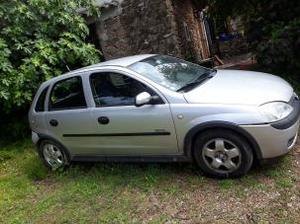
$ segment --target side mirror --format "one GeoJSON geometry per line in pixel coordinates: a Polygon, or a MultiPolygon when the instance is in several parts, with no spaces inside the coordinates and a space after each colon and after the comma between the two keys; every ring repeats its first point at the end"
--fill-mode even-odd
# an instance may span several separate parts
{"type": "Polygon", "coordinates": [[[147,92],[141,92],[143,93],[139,93],[135,98],[135,105],[138,107],[144,105],[148,103],[150,103],[151,99],[152,101],[152,96],[147,92]]]}

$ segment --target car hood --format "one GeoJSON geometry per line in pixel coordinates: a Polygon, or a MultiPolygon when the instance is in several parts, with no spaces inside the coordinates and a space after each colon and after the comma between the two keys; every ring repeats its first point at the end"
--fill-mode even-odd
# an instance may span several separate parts
{"type": "Polygon", "coordinates": [[[286,81],[279,77],[264,73],[247,71],[233,70],[217,70],[216,75],[201,85],[188,92],[184,93],[184,96],[188,103],[198,103],[231,104],[260,105],[267,102],[274,101],[283,101],[288,102],[293,94],[293,88],[286,81]]]}

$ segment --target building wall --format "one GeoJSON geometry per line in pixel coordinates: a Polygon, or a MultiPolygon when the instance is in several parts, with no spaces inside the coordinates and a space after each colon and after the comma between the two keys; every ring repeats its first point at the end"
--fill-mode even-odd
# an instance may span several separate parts
{"type": "Polygon", "coordinates": [[[176,56],[180,56],[180,50],[178,45],[176,25],[174,17],[172,13],[172,5],[168,4],[168,0],[153,0],[149,1],[145,0],[144,1],[138,0],[129,0],[122,3],[123,12],[120,17],[121,17],[122,24],[128,31],[129,44],[132,49],[131,54],[152,53],[168,54],[176,56]]]}
{"type": "Polygon", "coordinates": [[[194,8],[192,0],[125,0],[115,0],[113,1],[105,0],[105,6],[102,10],[101,20],[97,22],[97,33],[100,41],[101,49],[106,60],[131,55],[149,53],[155,53],[166,54],[197,61],[197,62],[206,57],[203,51],[203,42],[201,34],[200,20],[194,17],[194,8]]]}
{"type": "Polygon", "coordinates": [[[103,22],[105,23],[100,23],[98,27],[99,28],[100,28],[98,31],[98,35],[101,36],[100,41],[103,55],[106,60],[127,56],[131,54],[131,47],[129,43],[128,35],[127,31],[123,26],[120,20],[120,16],[116,16],[108,19],[103,22]]]}
{"type": "MultiPolygon", "coordinates": [[[[181,50],[177,39],[178,34],[176,22],[173,13],[173,9],[170,0],[153,0],[149,1],[145,0],[124,0],[117,9],[121,12],[117,16],[114,10],[114,15],[111,11],[111,17],[106,15],[102,21],[98,25],[98,35],[100,39],[102,49],[105,59],[110,59],[130,55],[146,53],[156,53],[167,54],[181,57],[181,50]]],[[[103,10],[107,13],[108,9],[103,10]]]]}

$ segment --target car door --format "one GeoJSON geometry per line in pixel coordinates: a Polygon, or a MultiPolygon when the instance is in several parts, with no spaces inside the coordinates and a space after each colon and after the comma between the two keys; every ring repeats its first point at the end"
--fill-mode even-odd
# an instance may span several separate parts
{"type": "Polygon", "coordinates": [[[34,101],[32,105],[31,112],[30,114],[29,112],[29,119],[31,128],[34,132],[39,133],[43,133],[45,130],[45,101],[49,86],[46,86],[37,93],[36,98],[37,98],[35,103],[34,101]],[[36,106],[33,107],[33,104],[34,105],[36,106]]]}
{"type": "Polygon", "coordinates": [[[74,76],[56,82],[53,85],[50,92],[48,100],[48,111],[46,114],[46,125],[50,136],[58,140],[69,150],[72,155],[81,154],[88,154],[93,152],[98,144],[94,138],[85,137],[86,133],[91,133],[92,129],[91,112],[87,105],[83,88],[81,76],[74,76]]]}
{"type": "Polygon", "coordinates": [[[107,155],[168,155],[178,153],[176,135],[169,105],[160,95],[146,84],[125,74],[113,72],[97,72],[90,75],[90,83],[91,89],[95,103],[95,108],[92,109],[92,120],[94,125],[94,131],[99,143],[99,151],[103,152],[107,155]],[[159,96],[154,104],[150,104],[137,107],[134,103],[136,95],[142,92],[147,92],[153,95],[159,96]]]}

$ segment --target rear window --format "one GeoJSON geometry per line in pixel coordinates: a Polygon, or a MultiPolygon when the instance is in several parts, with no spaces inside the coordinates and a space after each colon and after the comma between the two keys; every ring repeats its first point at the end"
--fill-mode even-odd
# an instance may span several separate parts
{"type": "Polygon", "coordinates": [[[56,110],[75,109],[84,108],[87,106],[86,103],[83,90],[81,78],[77,76],[75,77],[70,78],[63,80],[62,80],[56,83],[52,89],[50,96],[49,105],[50,110],[56,110]]]}
{"type": "Polygon", "coordinates": [[[49,86],[47,86],[41,93],[38,99],[35,107],[35,111],[37,112],[41,112],[45,111],[45,100],[46,96],[49,86]]]}

